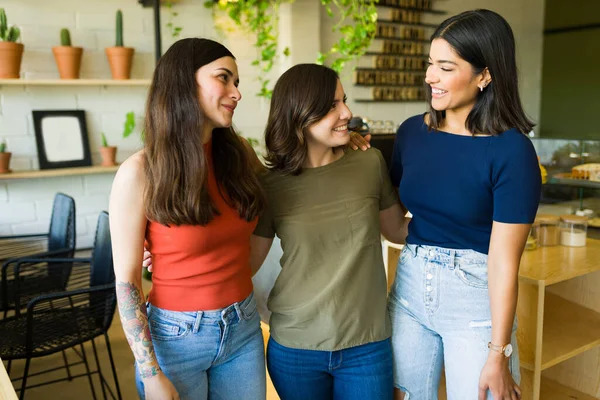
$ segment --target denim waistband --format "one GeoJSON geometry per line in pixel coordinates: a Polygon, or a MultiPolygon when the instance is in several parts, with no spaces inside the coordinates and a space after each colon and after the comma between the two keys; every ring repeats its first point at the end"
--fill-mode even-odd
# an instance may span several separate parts
{"type": "Polygon", "coordinates": [[[425,258],[429,261],[452,266],[462,263],[487,263],[487,255],[470,249],[452,249],[434,246],[409,244],[407,243],[404,247],[415,257],[420,257],[425,258]]]}
{"type": "MultiPolygon", "coordinates": [[[[159,308],[148,303],[147,306],[151,308],[153,312],[162,317],[178,321],[187,322],[191,323],[195,325],[200,323],[201,319],[205,323],[217,323],[222,321],[227,324],[243,319],[245,310],[252,307],[255,302],[253,292],[249,296],[240,302],[234,303],[224,308],[216,310],[200,311],[172,311],[159,308]]],[[[249,315],[247,311],[245,315],[249,315]]]]}

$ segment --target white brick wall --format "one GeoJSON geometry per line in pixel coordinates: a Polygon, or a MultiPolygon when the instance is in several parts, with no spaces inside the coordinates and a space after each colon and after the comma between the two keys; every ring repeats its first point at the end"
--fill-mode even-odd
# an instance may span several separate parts
{"type": "MultiPolygon", "coordinates": [[[[57,78],[58,74],[50,48],[58,44],[60,27],[70,28],[73,44],[84,47],[81,78],[109,78],[110,74],[103,47],[113,45],[115,12],[119,7],[124,13],[124,43],[136,49],[132,78],[150,78],[154,64],[153,18],[151,9],[144,9],[132,0],[3,0],[1,6],[6,9],[9,23],[22,27],[25,50],[21,73],[27,79],[57,78]]],[[[37,154],[31,112],[35,109],[85,109],[93,161],[99,163],[100,134],[104,131],[110,143],[119,146],[118,161],[122,161],[140,147],[140,129],[147,87],[42,87],[0,86],[0,138],[4,138],[13,154],[11,165],[12,170],[26,170],[38,168],[37,154]],[[121,129],[126,111],[134,111],[138,117],[136,132],[127,139],[121,139],[121,129]]],[[[12,181],[0,181],[0,235],[47,231],[52,197],[59,190],[76,198],[77,213],[78,247],[91,247],[98,212],[106,210],[113,174],[12,181]]],[[[182,35],[208,37],[223,42],[237,56],[243,99],[238,108],[234,123],[244,136],[261,138],[268,113],[268,101],[255,96],[258,86],[256,69],[250,65],[256,53],[251,40],[238,31],[227,32],[225,38],[216,32],[211,14],[199,0],[182,0],[174,6],[179,15],[174,22],[183,27],[182,35]]],[[[439,7],[454,13],[477,7],[489,7],[502,13],[513,26],[519,47],[519,63],[524,103],[529,114],[536,120],[539,115],[543,14],[543,0],[510,0],[500,3],[490,0],[451,0],[438,2],[439,7]]],[[[281,59],[270,76],[272,84],[285,69],[295,63],[315,61],[317,50],[329,48],[336,38],[331,32],[332,22],[320,8],[318,0],[297,0],[294,4],[281,6],[280,47],[290,46],[293,55],[288,59],[281,59]]],[[[425,109],[422,103],[364,104],[351,101],[362,93],[351,84],[352,74],[349,66],[341,76],[354,114],[377,119],[392,119],[397,123],[425,109]]],[[[175,41],[163,27],[163,52],[175,41]]],[[[168,10],[162,10],[163,26],[169,16],[168,10]]]]}

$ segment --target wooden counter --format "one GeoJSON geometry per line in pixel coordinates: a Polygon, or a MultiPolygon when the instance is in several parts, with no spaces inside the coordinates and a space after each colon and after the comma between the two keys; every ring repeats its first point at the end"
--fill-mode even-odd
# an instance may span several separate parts
{"type": "MultiPolygon", "coordinates": [[[[520,268],[518,313],[518,340],[522,374],[523,400],[554,400],[565,399],[592,400],[600,397],[600,240],[588,238],[586,247],[568,247],[562,246],[544,247],[524,252],[520,268]]],[[[384,241],[385,264],[388,270],[388,287],[392,283],[401,246],[384,241]]]]}
{"type": "Polygon", "coordinates": [[[2,362],[0,358],[0,400],[16,400],[17,397],[11,382],[2,362]]]}

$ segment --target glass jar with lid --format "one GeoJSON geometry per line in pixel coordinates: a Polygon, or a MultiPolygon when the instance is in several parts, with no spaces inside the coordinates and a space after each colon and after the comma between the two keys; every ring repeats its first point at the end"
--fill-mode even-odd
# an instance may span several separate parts
{"type": "Polygon", "coordinates": [[[532,226],[534,233],[534,237],[537,241],[538,246],[554,246],[560,244],[560,232],[559,225],[560,219],[558,216],[546,214],[540,214],[536,216],[534,224],[532,226]]]}
{"type": "Polygon", "coordinates": [[[570,215],[561,215],[560,220],[561,244],[565,246],[576,247],[581,247],[586,245],[588,218],[584,216],[570,215]]]}

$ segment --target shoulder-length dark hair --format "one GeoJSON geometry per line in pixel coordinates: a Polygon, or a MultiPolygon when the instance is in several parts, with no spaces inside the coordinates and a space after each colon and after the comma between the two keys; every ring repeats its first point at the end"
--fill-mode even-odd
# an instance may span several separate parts
{"type": "MultiPolygon", "coordinates": [[[[145,181],[144,203],[147,217],[164,225],[205,225],[220,213],[209,195],[207,184],[208,180],[207,159],[203,144],[204,113],[199,104],[198,89],[195,74],[200,67],[230,53],[220,44],[209,39],[187,38],[175,42],[160,59],[155,69],[147,100],[144,127],[145,157],[145,181]]],[[[218,128],[213,131],[212,142],[212,153],[216,180],[222,195],[228,204],[236,209],[241,218],[250,221],[259,215],[264,205],[264,196],[257,177],[252,168],[245,146],[232,128],[218,128]]]]}
{"type": "Polygon", "coordinates": [[[298,64],[285,72],[278,80],[273,90],[269,115],[265,133],[265,141],[267,152],[265,159],[269,168],[286,174],[296,175],[301,173],[303,164],[307,155],[307,145],[305,139],[305,130],[311,125],[319,121],[328,114],[334,101],[338,78],[337,73],[328,67],[315,64],[298,64]]]}
{"type": "MultiPolygon", "coordinates": [[[[515,50],[515,41],[511,27],[503,17],[493,11],[481,9],[461,13],[442,22],[431,37],[431,41],[439,38],[445,40],[461,58],[471,64],[475,75],[480,74],[487,67],[491,76],[491,82],[483,91],[478,93],[476,101],[466,120],[466,128],[474,134],[497,134],[513,128],[525,134],[530,132],[534,124],[526,115],[523,109],[519,94],[515,50]]],[[[426,90],[430,113],[429,128],[438,129],[445,116],[445,111],[435,111],[431,105],[431,90],[426,90]]]]}

